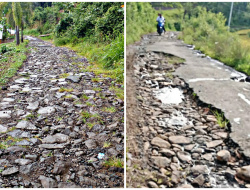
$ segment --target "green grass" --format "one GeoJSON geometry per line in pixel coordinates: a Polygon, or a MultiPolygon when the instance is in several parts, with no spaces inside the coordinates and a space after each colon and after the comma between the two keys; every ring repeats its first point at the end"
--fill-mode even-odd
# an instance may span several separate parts
{"type": "Polygon", "coordinates": [[[112,113],[116,112],[116,108],[114,107],[106,107],[102,108],[102,111],[110,113],[112,113]]]}
{"type": "Polygon", "coordinates": [[[60,74],[59,78],[66,78],[70,75],[67,73],[64,73],[60,74]]]}
{"type": "Polygon", "coordinates": [[[68,88],[70,89],[63,87],[62,86],[59,90],[59,92],[72,92],[74,90],[72,88],[68,88]]]}
{"type": "Polygon", "coordinates": [[[103,148],[108,148],[112,145],[111,144],[110,142],[104,142],[103,148]]]}
{"type": "Polygon", "coordinates": [[[90,98],[85,94],[84,93],[81,97],[81,99],[88,100],[90,98]]]}
{"type": "Polygon", "coordinates": [[[213,111],[213,113],[217,120],[217,124],[221,127],[223,128],[227,127],[227,126],[229,122],[229,121],[224,118],[224,114],[223,113],[219,113],[216,109],[216,111],[213,111]]]}
{"type": "Polygon", "coordinates": [[[7,83],[11,77],[13,77],[19,68],[21,67],[23,63],[26,59],[26,53],[28,52],[28,48],[26,47],[28,43],[28,42],[26,39],[23,44],[22,42],[19,46],[16,46],[14,42],[10,43],[1,44],[0,46],[0,50],[3,46],[5,46],[12,49],[12,51],[9,51],[3,54],[3,56],[0,60],[0,85],[3,85],[7,83]]]}
{"type": "Polygon", "coordinates": [[[104,166],[109,167],[114,167],[123,168],[124,167],[124,163],[123,159],[112,157],[114,158],[110,158],[104,162],[104,166]]]}
{"type": "Polygon", "coordinates": [[[123,88],[119,88],[115,86],[111,86],[109,89],[109,90],[114,92],[116,95],[118,99],[124,100],[124,89],[123,88]]]}

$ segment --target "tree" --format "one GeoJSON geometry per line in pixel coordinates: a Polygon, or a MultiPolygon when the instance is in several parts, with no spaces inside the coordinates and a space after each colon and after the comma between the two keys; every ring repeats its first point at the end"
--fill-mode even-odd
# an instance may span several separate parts
{"type": "Polygon", "coordinates": [[[20,3],[21,2],[12,2],[12,7],[13,17],[15,22],[16,28],[16,45],[19,45],[20,44],[19,29],[21,27],[22,21],[22,9],[20,3]]]}

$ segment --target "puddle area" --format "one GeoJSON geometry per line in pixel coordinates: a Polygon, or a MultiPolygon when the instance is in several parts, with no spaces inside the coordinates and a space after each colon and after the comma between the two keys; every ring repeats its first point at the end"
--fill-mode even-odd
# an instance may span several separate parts
{"type": "Polygon", "coordinates": [[[180,88],[165,87],[165,88],[160,89],[156,91],[154,91],[154,94],[157,99],[162,100],[160,101],[164,104],[176,104],[176,105],[180,104],[183,100],[184,98],[182,90],[178,89],[180,88]]]}

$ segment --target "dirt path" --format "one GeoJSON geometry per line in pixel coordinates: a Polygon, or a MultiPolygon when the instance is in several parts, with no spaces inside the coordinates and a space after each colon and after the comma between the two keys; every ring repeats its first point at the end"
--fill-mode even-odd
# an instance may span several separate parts
{"type": "Polygon", "coordinates": [[[133,50],[128,50],[127,61],[127,103],[127,143],[128,147],[127,158],[127,187],[213,187],[228,188],[248,186],[250,167],[243,168],[241,167],[249,165],[249,161],[243,154],[243,150],[236,144],[232,140],[229,136],[230,132],[230,128],[222,127],[218,125],[218,121],[214,115],[215,108],[201,101],[190,87],[188,83],[175,75],[176,71],[184,66],[185,61],[178,57],[162,53],[163,46],[159,47],[156,45],[163,43],[163,39],[167,41],[171,44],[177,41],[177,33],[170,32],[165,35],[160,37],[154,34],[145,35],[139,44],[129,47],[133,50]],[[152,47],[158,47],[158,52],[154,52],[152,47]]]}
{"type": "MultiPolygon", "coordinates": [[[[82,72],[79,66],[86,68],[89,64],[86,58],[77,56],[74,52],[66,48],[54,47],[49,43],[32,37],[27,37],[29,41],[30,53],[24,65],[7,85],[8,89],[1,91],[0,100],[0,187],[15,187],[37,188],[41,187],[50,188],[54,187],[63,188],[79,187],[83,188],[100,187],[123,187],[123,169],[110,162],[111,167],[104,164],[104,160],[112,159],[116,163],[123,161],[124,149],[124,122],[123,101],[116,98],[115,92],[110,88],[113,80],[107,77],[97,76],[91,72],[82,72]],[[104,153],[104,158],[98,157],[99,153],[104,153]]],[[[122,88],[117,84],[113,84],[114,88],[122,88]]]]}

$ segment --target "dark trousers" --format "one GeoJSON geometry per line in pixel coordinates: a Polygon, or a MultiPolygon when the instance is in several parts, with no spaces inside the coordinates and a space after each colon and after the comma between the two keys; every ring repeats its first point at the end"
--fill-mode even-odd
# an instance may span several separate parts
{"type": "MultiPolygon", "coordinates": [[[[158,23],[157,25],[157,31],[159,31],[159,28],[160,30],[158,23]]],[[[166,31],[164,26],[163,24],[163,28],[162,26],[164,33],[166,31]]]]}

